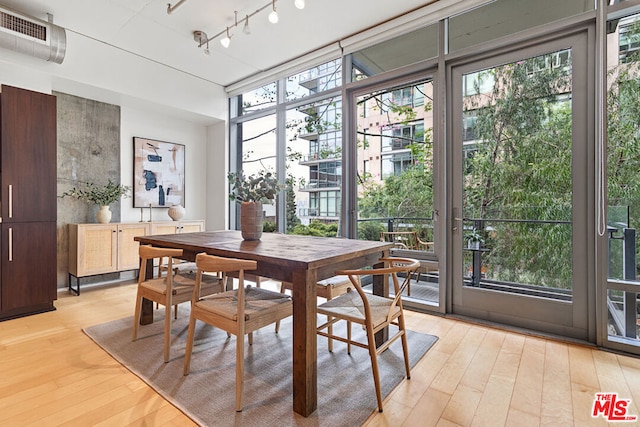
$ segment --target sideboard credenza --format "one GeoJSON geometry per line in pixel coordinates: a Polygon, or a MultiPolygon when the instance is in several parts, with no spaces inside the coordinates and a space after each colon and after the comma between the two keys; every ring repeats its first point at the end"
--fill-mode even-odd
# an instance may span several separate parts
{"type": "Polygon", "coordinates": [[[138,242],[134,241],[134,237],[141,236],[205,231],[205,220],[182,220],[177,221],[140,222],[136,223],[113,223],[69,224],[69,290],[77,295],[80,295],[80,278],[105,274],[139,269],[138,242]],[[75,280],[75,287],[71,284],[75,280]]]}

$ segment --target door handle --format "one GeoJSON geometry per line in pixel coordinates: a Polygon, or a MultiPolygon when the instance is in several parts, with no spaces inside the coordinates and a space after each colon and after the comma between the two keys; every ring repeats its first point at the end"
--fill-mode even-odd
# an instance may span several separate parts
{"type": "Polygon", "coordinates": [[[13,244],[12,227],[11,227],[9,228],[8,229],[8,261],[11,262],[13,261],[13,244]]]}
{"type": "Polygon", "coordinates": [[[11,218],[12,218],[13,208],[13,190],[12,185],[9,185],[8,188],[8,217],[11,218]]]}
{"type": "Polygon", "coordinates": [[[458,230],[458,221],[461,225],[462,224],[463,218],[457,216],[458,212],[458,210],[457,208],[453,208],[453,220],[452,231],[455,232],[458,230]]]}

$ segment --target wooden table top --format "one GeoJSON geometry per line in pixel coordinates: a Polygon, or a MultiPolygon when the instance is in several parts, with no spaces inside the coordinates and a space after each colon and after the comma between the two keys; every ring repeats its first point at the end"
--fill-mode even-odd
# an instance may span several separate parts
{"type": "Polygon", "coordinates": [[[196,253],[205,251],[214,255],[263,261],[289,268],[312,269],[339,263],[345,259],[383,251],[393,247],[393,243],[385,242],[323,237],[306,236],[275,233],[263,233],[261,240],[247,241],[242,239],[240,231],[215,231],[211,232],[201,232],[134,237],[142,244],[149,244],[161,246],[181,248],[187,252],[196,253]]]}

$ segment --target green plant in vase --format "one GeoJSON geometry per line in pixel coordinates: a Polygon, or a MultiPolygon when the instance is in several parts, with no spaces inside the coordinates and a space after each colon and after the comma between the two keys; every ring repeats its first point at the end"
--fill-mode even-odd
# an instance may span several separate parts
{"type": "Polygon", "coordinates": [[[262,170],[255,174],[246,177],[242,171],[228,173],[228,179],[231,186],[231,190],[229,196],[230,200],[240,203],[241,217],[240,223],[242,235],[245,240],[259,240],[262,234],[264,217],[263,216],[262,203],[273,203],[279,191],[285,187],[279,183],[274,173],[264,170],[262,170]]]}
{"type": "Polygon", "coordinates": [[[111,213],[108,206],[124,197],[128,197],[130,189],[130,187],[116,183],[109,179],[106,184],[101,185],[91,182],[80,182],[81,186],[77,186],[62,193],[61,198],[68,197],[72,197],[84,201],[98,205],[99,209],[97,216],[98,222],[103,223],[110,223],[111,213]]]}

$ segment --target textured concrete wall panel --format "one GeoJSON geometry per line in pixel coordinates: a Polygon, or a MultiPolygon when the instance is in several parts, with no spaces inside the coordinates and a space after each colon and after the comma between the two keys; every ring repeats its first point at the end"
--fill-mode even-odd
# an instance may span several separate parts
{"type": "MultiPolygon", "coordinates": [[[[93,182],[97,184],[105,184],[109,179],[120,184],[120,149],[121,145],[120,134],[120,107],[58,92],[54,92],[57,98],[57,171],[57,194],[60,195],[65,191],[76,186],[81,182],[93,182]]],[[[58,234],[58,287],[65,287],[68,279],[68,236],[67,223],[96,223],[97,206],[71,198],[58,198],[57,220],[58,234]]],[[[120,222],[120,201],[111,205],[112,222],[120,222]]],[[[106,280],[103,275],[96,280],[106,280]]],[[[83,284],[92,280],[84,279],[83,284]]]]}

